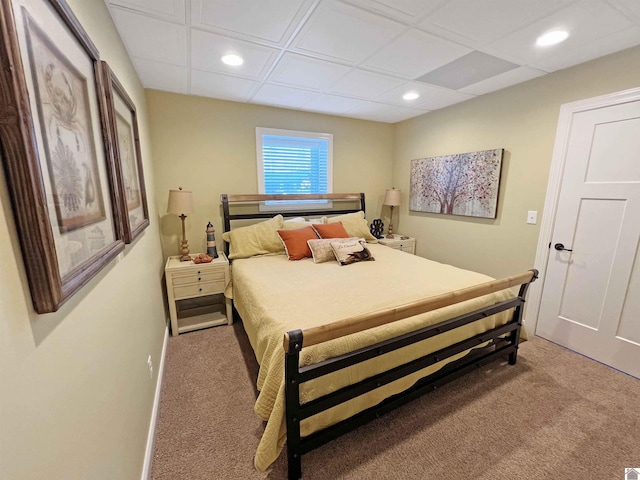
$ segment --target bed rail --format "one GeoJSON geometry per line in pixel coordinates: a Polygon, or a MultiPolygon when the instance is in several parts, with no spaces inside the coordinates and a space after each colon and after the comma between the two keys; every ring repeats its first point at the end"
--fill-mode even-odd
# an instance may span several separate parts
{"type": "Polygon", "coordinates": [[[439,295],[392,309],[354,317],[324,326],[286,332],[283,343],[285,353],[285,388],[288,470],[289,479],[299,479],[302,475],[300,456],[444,384],[492,361],[499,356],[508,355],[509,364],[515,365],[522,324],[523,307],[529,285],[538,278],[538,271],[534,269],[520,274],[439,295]],[[412,361],[353,384],[304,404],[300,404],[300,384],[368,360],[509,309],[514,309],[513,317],[508,323],[449,346],[438,351],[428,353],[412,361]],[[415,331],[311,365],[299,367],[300,355],[302,348],[448,306],[513,287],[520,285],[517,297],[443,321],[415,331]],[[493,348],[476,356],[466,356],[449,364],[442,369],[418,381],[413,387],[351,417],[301,439],[300,422],[304,419],[458,354],[487,343],[493,348]]]}

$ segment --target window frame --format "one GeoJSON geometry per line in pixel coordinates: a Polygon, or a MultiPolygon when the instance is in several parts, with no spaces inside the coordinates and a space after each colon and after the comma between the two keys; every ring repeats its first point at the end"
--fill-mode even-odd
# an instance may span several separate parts
{"type": "MultiPolygon", "coordinates": [[[[320,193],[333,193],[333,134],[316,132],[281,129],[266,127],[255,127],[256,135],[256,153],[258,184],[258,192],[265,195],[264,156],[264,143],[263,138],[265,135],[286,137],[293,137],[327,141],[327,192],[317,192],[320,193]]],[[[332,202],[327,200],[321,200],[317,201],[278,201],[260,202],[260,211],[295,210],[311,210],[318,209],[320,204],[324,208],[331,207],[332,202]]]]}

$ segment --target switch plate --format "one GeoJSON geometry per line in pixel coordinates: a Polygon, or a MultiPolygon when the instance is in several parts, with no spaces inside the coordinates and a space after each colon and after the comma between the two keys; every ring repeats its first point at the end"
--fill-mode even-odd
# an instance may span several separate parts
{"type": "Polygon", "coordinates": [[[537,222],[537,216],[538,212],[536,211],[528,211],[527,216],[527,224],[531,224],[535,225],[537,222]]]}

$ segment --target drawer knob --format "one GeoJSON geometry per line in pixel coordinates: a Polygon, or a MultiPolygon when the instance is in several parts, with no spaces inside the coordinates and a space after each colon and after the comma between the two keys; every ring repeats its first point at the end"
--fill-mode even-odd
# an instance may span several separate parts
{"type": "Polygon", "coordinates": [[[196,272],[199,274],[202,272],[200,271],[196,272]]]}
{"type": "Polygon", "coordinates": [[[198,277],[198,281],[201,281],[201,277],[198,277]]]}
{"type": "Polygon", "coordinates": [[[202,288],[199,288],[199,291],[202,291],[202,288]]]}

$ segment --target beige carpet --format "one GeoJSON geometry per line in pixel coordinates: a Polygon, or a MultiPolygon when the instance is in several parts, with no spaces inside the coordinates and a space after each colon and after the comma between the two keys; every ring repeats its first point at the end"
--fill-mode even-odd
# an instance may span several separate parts
{"type": "MultiPolygon", "coordinates": [[[[497,362],[451,383],[304,456],[302,461],[303,479],[431,479],[437,480],[558,479],[612,480],[624,478],[624,467],[640,467],[640,381],[536,337],[522,345],[516,367],[497,362]]],[[[286,479],[286,455],[282,454],[270,472],[262,473],[253,469],[253,456],[264,426],[253,412],[257,366],[240,321],[231,327],[222,326],[169,338],[158,422],[152,476],[153,480],[206,479],[286,479]]]]}

